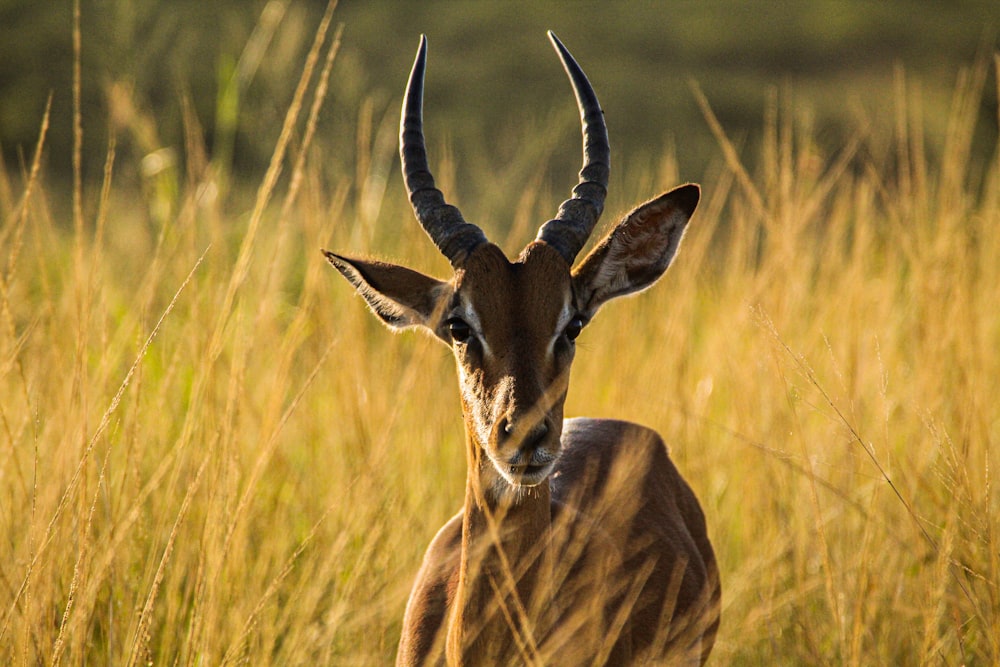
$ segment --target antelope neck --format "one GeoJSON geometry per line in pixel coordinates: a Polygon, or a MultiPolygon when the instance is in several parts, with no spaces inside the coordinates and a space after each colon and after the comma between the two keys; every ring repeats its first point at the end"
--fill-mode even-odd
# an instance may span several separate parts
{"type": "Polygon", "coordinates": [[[491,486],[504,483],[473,437],[468,435],[469,470],[463,516],[460,567],[455,601],[449,622],[447,646],[450,664],[466,664],[468,659],[481,664],[485,658],[499,663],[517,657],[508,653],[516,643],[511,640],[512,628],[505,616],[510,615],[516,628],[537,626],[539,610],[544,610],[550,605],[536,597],[551,566],[546,549],[552,527],[550,485],[548,478],[534,487],[495,492],[491,486]]]}

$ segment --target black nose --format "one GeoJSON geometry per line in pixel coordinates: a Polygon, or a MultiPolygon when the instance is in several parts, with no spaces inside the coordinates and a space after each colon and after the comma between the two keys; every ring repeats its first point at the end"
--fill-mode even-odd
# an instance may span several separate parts
{"type": "Polygon", "coordinates": [[[515,445],[519,451],[529,455],[539,448],[549,432],[549,427],[545,420],[539,421],[527,431],[522,430],[506,416],[503,416],[497,426],[499,445],[515,445]],[[519,438],[519,443],[515,440],[519,438]]]}

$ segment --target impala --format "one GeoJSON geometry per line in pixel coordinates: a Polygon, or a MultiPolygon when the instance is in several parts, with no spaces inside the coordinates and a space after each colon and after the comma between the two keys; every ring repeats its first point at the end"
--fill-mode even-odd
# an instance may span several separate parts
{"type": "Polygon", "coordinates": [[[441,281],[401,266],[323,252],[331,264],[350,282],[377,316],[392,328],[423,327],[450,346],[457,362],[466,437],[467,478],[464,508],[439,531],[428,548],[406,608],[396,664],[566,664],[701,663],[709,656],[718,624],[720,592],[716,564],[700,504],[671,461],[658,433],[634,423],[603,419],[562,419],[576,337],[607,300],[649,287],[667,270],[700,197],[697,184],[679,186],[634,209],[574,268],[574,261],[602,213],[609,173],[609,147],[602,109],[585,75],[559,39],[548,33],[573,86],[583,124],[584,164],[573,194],[513,263],[454,207],[447,204],[429,172],[422,127],[422,104],[427,41],[422,36],[402,107],[400,147],[404,179],[417,220],[455,269],[450,281],[441,281]]]}

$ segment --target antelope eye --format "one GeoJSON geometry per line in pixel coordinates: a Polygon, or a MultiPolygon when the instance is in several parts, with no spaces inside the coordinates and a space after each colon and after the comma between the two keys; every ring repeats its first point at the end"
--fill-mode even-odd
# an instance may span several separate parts
{"type": "Polygon", "coordinates": [[[446,322],[450,335],[455,342],[464,343],[468,341],[472,334],[471,327],[464,321],[459,318],[452,318],[446,322]]]}
{"type": "Polygon", "coordinates": [[[584,325],[584,321],[582,317],[576,315],[569,323],[564,330],[564,334],[569,341],[574,341],[580,334],[584,325]]]}

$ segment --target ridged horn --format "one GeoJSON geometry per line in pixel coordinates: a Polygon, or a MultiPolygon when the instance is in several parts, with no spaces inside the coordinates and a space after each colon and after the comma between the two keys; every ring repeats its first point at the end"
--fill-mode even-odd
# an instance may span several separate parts
{"type": "Polygon", "coordinates": [[[458,209],[446,203],[442,193],[436,187],[428,165],[422,126],[423,89],[427,48],[426,37],[422,35],[403,102],[400,129],[400,151],[403,177],[416,218],[438,248],[451,263],[453,267],[459,267],[474,248],[488,240],[478,226],[466,222],[458,209]]]}
{"type": "Polygon", "coordinates": [[[563,64],[572,84],[581,117],[583,141],[583,164],[578,185],[573,189],[573,197],[563,202],[558,211],[556,218],[545,223],[539,230],[537,237],[554,248],[572,265],[576,256],[586,243],[602,212],[607,192],[610,166],[610,148],[603,113],[595,93],[586,76],[571,54],[551,30],[548,35],[563,64]]]}

